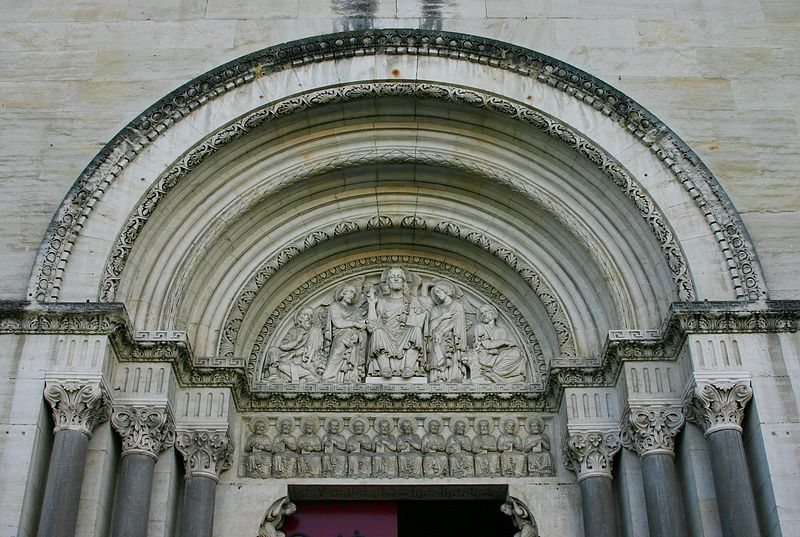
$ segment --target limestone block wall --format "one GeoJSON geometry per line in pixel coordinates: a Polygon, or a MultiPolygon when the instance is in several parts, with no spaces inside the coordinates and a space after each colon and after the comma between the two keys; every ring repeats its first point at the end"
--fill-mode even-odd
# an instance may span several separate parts
{"type": "Polygon", "coordinates": [[[642,4],[633,0],[599,1],[579,0],[521,3],[510,0],[375,0],[367,3],[344,0],[274,0],[268,7],[238,0],[192,0],[164,3],[141,0],[123,0],[65,3],[48,0],[5,1],[0,29],[3,78],[0,84],[0,171],[4,194],[0,199],[4,225],[0,231],[0,299],[24,299],[31,266],[52,213],[84,166],[119,129],[163,95],[199,74],[242,55],[281,42],[333,31],[373,27],[423,27],[470,33],[500,39],[544,52],[594,74],[624,91],[659,116],[693,147],[718,177],[742,215],[760,255],[772,299],[796,297],[798,291],[796,229],[800,228],[800,206],[795,178],[800,158],[794,142],[799,132],[800,6],[791,0],[673,0],[642,4]]]}

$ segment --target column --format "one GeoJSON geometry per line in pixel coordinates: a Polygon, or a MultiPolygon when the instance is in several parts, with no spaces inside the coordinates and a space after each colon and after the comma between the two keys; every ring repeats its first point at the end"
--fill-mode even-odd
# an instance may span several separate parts
{"type": "Polygon", "coordinates": [[[159,407],[143,405],[122,405],[114,407],[111,419],[112,424],[122,438],[122,456],[115,497],[111,537],[146,537],[147,533],[154,467],[160,453],[174,444],[175,437],[174,424],[169,408],[165,406],[159,407]]]}
{"type": "Polygon", "coordinates": [[[680,488],[674,462],[674,439],[685,422],[682,410],[677,404],[656,403],[650,404],[638,403],[630,408],[623,421],[622,431],[622,440],[625,447],[634,451],[641,457],[641,461],[649,528],[651,537],[673,537],[687,534],[680,488]]]}
{"type": "Polygon", "coordinates": [[[186,477],[180,531],[180,537],[212,537],[213,529],[216,487],[220,473],[231,466],[234,447],[233,442],[226,429],[195,429],[178,431],[175,445],[184,458],[186,470],[186,477]]]}
{"type": "Polygon", "coordinates": [[[55,434],[39,525],[38,537],[71,537],[75,535],[85,465],[89,441],[95,427],[108,419],[110,408],[107,392],[100,378],[67,379],[50,379],[46,381],[44,396],[52,408],[55,425],[55,434]]]}
{"type": "Polygon", "coordinates": [[[576,473],[581,490],[585,535],[595,537],[617,537],[616,512],[612,487],[612,463],[614,455],[620,448],[620,440],[618,431],[614,430],[592,431],[570,433],[566,440],[564,451],[566,467],[576,473]]]}
{"type": "Polygon", "coordinates": [[[741,424],[745,407],[752,397],[749,375],[733,375],[727,379],[696,378],[695,382],[688,392],[685,408],[688,419],[702,427],[709,445],[711,463],[723,537],[761,537],[751,482],[743,445],[741,424]]]}

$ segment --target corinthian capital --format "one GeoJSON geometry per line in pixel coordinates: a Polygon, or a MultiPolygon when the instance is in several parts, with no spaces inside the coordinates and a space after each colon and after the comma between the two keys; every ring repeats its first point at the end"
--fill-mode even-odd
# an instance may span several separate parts
{"type": "Polygon", "coordinates": [[[160,452],[172,446],[175,441],[175,432],[174,423],[169,409],[165,406],[152,406],[131,404],[115,406],[111,418],[111,423],[122,438],[122,455],[135,454],[143,454],[152,458],[157,459],[160,452]]]}
{"type": "Polygon", "coordinates": [[[91,438],[92,432],[96,426],[108,420],[110,412],[110,401],[105,388],[100,380],[48,380],[45,385],[44,396],[51,406],[55,424],[54,431],[71,430],[82,432],[91,438]]]}
{"type": "Polygon", "coordinates": [[[178,432],[175,445],[183,456],[186,463],[186,477],[204,476],[218,481],[221,472],[231,467],[234,448],[233,441],[226,430],[188,430],[178,432]]]}
{"type": "Polygon", "coordinates": [[[630,409],[622,424],[622,442],[625,447],[636,452],[641,456],[656,454],[665,454],[674,455],[674,439],[684,424],[685,418],[681,408],[675,405],[663,404],[641,405],[630,409]]]}
{"type": "Polygon", "coordinates": [[[684,407],[687,419],[703,428],[706,436],[716,431],[727,429],[742,431],[741,425],[744,415],[744,409],[752,397],[752,391],[749,380],[743,379],[736,380],[697,380],[694,386],[687,395],[684,407]]]}
{"type": "Polygon", "coordinates": [[[563,450],[566,468],[576,473],[578,477],[578,482],[589,477],[606,477],[611,478],[613,457],[620,448],[620,439],[618,431],[590,431],[570,434],[565,440],[563,450]]]}

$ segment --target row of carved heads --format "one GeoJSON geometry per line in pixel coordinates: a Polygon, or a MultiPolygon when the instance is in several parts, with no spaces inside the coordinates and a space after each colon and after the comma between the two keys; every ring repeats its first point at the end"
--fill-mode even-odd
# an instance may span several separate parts
{"type": "Polygon", "coordinates": [[[536,416],[523,419],[513,416],[448,417],[380,416],[372,418],[356,415],[351,417],[331,416],[322,419],[316,416],[267,418],[255,417],[250,420],[242,464],[242,474],[254,478],[442,478],[554,476],[550,440],[544,420],[536,416]]]}

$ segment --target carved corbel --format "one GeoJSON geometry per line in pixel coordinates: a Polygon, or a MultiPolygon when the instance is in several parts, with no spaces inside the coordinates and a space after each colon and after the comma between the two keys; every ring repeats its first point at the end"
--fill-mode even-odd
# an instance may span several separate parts
{"type": "Polygon", "coordinates": [[[621,437],[623,446],[636,452],[640,457],[657,454],[667,454],[673,457],[675,448],[674,439],[685,423],[685,419],[682,409],[676,405],[664,404],[642,404],[630,409],[625,416],[621,426],[621,437]]]}
{"type": "Polygon", "coordinates": [[[234,448],[234,444],[227,430],[186,430],[177,432],[175,446],[183,456],[186,464],[186,477],[207,477],[218,482],[221,472],[231,467],[234,448]]]}
{"type": "Polygon", "coordinates": [[[519,530],[514,535],[514,537],[539,537],[538,527],[532,514],[527,506],[522,502],[516,498],[508,496],[500,508],[503,513],[511,517],[515,528],[519,530]]]}
{"type": "Polygon", "coordinates": [[[280,531],[282,527],[286,517],[290,516],[296,512],[296,505],[289,500],[288,496],[284,496],[275,501],[267,510],[262,520],[257,537],[285,537],[285,533],[280,531]]]}
{"type": "Polygon", "coordinates": [[[571,433],[565,440],[563,450],[566,468],[576,473],[578,477],[578,482],[590,477],[604,477],[611,478],[613,457],[620,448],[620,439],[618,431],[591,431],[571,433]]]}
{"type": "Polygon", "coordinates": [[[91,438],[93,430],[100,424],[108,420],[110,412],[110,400],[107,392],[101,380],[48,380],[45,385],[44,396],[52,408],[53,418],[55,423],[54,432],[65,430],[72,430],[81,432],[91,438]]]}
{"type": "Polygon", "coordinates": [[[728,429],[742,432],[741,424],[744,417],[744,409],[751,399],[753,394],[749,379],[743,379],[729,380],[722,379],[718,380],[697,380],[689,389],[684,404],[684,410],[687,420],[700,426],[705,432],[705,437],[716,431],[728,429]]]}
{"type": "Polygon", "coordinates": [[[157,460],[159,453],[173,446],[175,442],[175,427],[171,413],[166,406],[131,405],[115,406],[111,418],[112,425],[122,438],[122,456],[130,454],[142,454],[157,460]]]}

